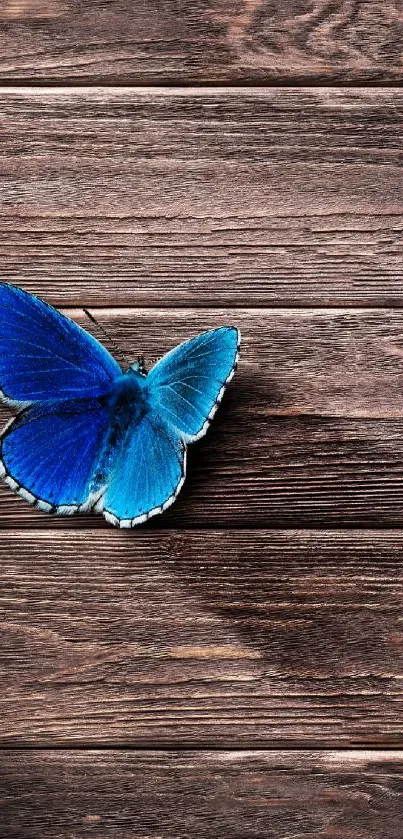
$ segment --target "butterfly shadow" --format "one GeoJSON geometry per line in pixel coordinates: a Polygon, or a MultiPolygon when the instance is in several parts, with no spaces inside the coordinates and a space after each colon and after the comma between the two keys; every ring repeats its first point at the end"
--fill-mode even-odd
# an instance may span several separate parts
{"type": "MultiPolygon", "coordinates": [[[[268,397],[278,402],[280,398],[276,383],[266,382],[263,389],[259,381],[239,376],[226,393],[212,424],[206,435],[195,443],[188,446],[186,482],[175,503],[166,513],[151,520],[147,526],[156,529],[170,527],[209,527],[248,526],[248,514],[235,511],[237,489],[241,484],[245,469],[253,473],[256,469],[257,440],[253,439],[256,426],[264,424],[267,428],[267,409],[268,397]]],[[[264,450],[264,443],[260,450],[260,456],[264,450]]]]}
{"type": "MultiPolygon", "coordinates": [[[[345,609],[349,599],[348,572],[348,545],[326,546],[313,534],[301,535],[300,531],[273,529],[270,520],[265,530],[250,528],[247,517],[234,529],[220,513],[220,506],[230,510],[230,497],[225,507],[225,490],[218,497],[212,522],[191,517],[193,498],[199,511],[211,485],[216,490],[218,485],[214,472],[231,461],[232,446],[237,435],[251,434],[254,409],[264,408],[262,389],[257,380],[240,379],[225,397],[210,433],[196,445],[190,447],[188,478],[185,489],[171,513],[172,527],[181,526],[181,532],[172,532],[170,567],[182,590],[212,620],[218,618],[210,642],[220,646],[223,637],[236,638],[256,670],[267,669],[279,674],[338,674],[354,670],[354,660],[362,654],[362,639],[367,639],[368,662],[385,655],[382,640],[374,624],[358,606],[345,609]],[[335,595],[335,562],[337,567],[339,600],[335,595]],[[323,603],[334,604],[324,609],[323,603]],[[343,570],[346,563],[346,584],[343,570]]],[[[283,402],[279,382],[265,381],[265,399],[270,391],[271,403],[277,407],[283,402]]],[[[149,525],[155,530],[166,528],[168,517],[159,517],[159,521],[149,525]]],[[[272,421],[278,426],[284,419],[274,416],[272,421]]]]}
{"type": "MultiPolygon", "coordinates": [[[[368,613],[360,600],[360,569],[351,572],[351,554],[347,544],[328,544],[322,549],[315,532],[259,530],[221,530],[189,534],[188,543],[184,532],[181,547],[173,549],[172,571],[189,597],[197,598],[198,606],[211,621],[211,643],[220,645],[223,635],[228,637],[230,646],[237,637],[243,656],[250,661],[255,674],[296,678],[329,678],[342,679],[355,674],[358,667],[372,673],[383,660],[387,671],[401,672],[403,658],[396,649],[392,655],[383,632],[390,633],[388,611],[368,613]]],[[[402,638],[397,619],[394,628],[397,637],[402,638]]]]}
{"type": "Polygon", "coordinates": [[[258,381],[246,377],[238,380],[226,395],[209,434],[195,445],[189,447],[188,472],[185,487],[171,511],[151,521],[140,530],[152,531],[164,541],[170,531],[170,554],[159,560],[161,570],[169,566],[171,575],[177,581],[185,601],[193,603],[211,624],[210,645],[221,648],[226,637],[229,645],[223,647],[225,655],[230,655],[230,648],[254,662],[253,669],[270,666],[281,672],[291,669],[300,670],[303,639],[312,665],[322,657],[330,646],[335,652],[341,630],[333,634],[311,603],[309,584],[296,595],[293,589],[295,574],[291,573],[296,556],[286,551],[287,539],[283,536],[273,542],[273,530],[248,529],[248,517],[234,530],[226,520],[226,510],[230,510],[231,497],[225,498],[225,489],[218,488],[219,473],[231,460],[233,447],[238,437],[253,433],[253,411],[267,408],[267,392],[275,405],[281,404],[282,396],[277,382],[265,382],[264,395],[258,381]],[[206,505],[210,491],[218,496],[216,502],[208,503],[208,509],[214,514],[207,520],[194,515],[206,505]]]}

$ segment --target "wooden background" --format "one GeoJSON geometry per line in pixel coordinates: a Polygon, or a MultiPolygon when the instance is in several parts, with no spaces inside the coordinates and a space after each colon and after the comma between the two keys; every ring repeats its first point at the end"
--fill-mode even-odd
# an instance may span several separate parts
{"type": "Polygon", "coordinates": [[[244,340],[240,367],[208,436],[190,450],[188,480],[176,504],[165,515],[130,533],[115,531],[99,518],[51,519],[0,487],[0,837],[15,839],[401,839],[403,811],[403,10],[400,0],[312,0],[308,3],[284,0],[90,0],[0,0],[0,277],[41,295],[90,329],[82,308],[88,306],[128,355],[152,361],[177,342],[219,324],[239,324],[244,340]]]}

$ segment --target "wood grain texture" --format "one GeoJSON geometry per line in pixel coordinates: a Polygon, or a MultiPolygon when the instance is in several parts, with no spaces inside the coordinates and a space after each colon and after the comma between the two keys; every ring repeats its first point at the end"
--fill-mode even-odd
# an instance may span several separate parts
{"type": "Polygon", "coordinates": [[[3,0],[0,11],[0,79],[73,83],[132,84],[176,83],[180,79],[186,83],[249,82],[263,84],[278,82],[315,82],[388,83],[401,81],[403,64],[401,48],[403,33],[402,5],[395,0],[352,2],[348,0],[313,0],[309,3],[278,0],[207,0],[178,0],[174,3],[163,0],[150,0],[146,3],[134,3],[129,0],[98,0],[84,5],[75,0],[3,0]]]}
{"type": "Polygon", "coordinates": [[[12,839],[67,839],[94,836],[104,839],[177,839],[231,837],[235,839],[365,839],[396,839],[400,834],[403,811],[403,752],[259,752],[138,752],[30,752],[26,754],[12,751],[0,755],[2,818],[5,834],[12,839]]]}
{"type": "MultiPolygon", "coordinates": [[[[403,681],[401,530],[340,531],[236,529],[282,526],[402,526],[403,423],[401,311],[268,309],[283,306],[403,306],[401,148],[403,92],[396,89],[98,89],[3,89],[0,93],[0,260],[2,276],[61,305],[133,306],[137,309],[100,309],[98,316],[129,355],[144,351],[150,361],[181,339],[222,322],[236,322],[243,330],[245,351],[241,367],[209,437],[191,452],[188,486],[169,515],[133,533],[102,530],[102,519],[50,520],[0,489],[0,786],[1,834],[10,839],[133,838],[237,837],[245,839],[394,839],[402,833],[403,752],[325,751],[328,747],[402,746],[403,681]],[[194,751],[15,751],[10,745],[194,747],[194,751]],[[271,745],[271,751],[195,751],[200,747],[251,748],[271,745]],[[283,745],[320,747],[322,751],[273,751],[283,745]]],[[[309,5],[268,0],[225,0],[135,3],[98,0],[87,8],[73,0],[4,0],[0,6],[0,83],[47,84],[301,84],[401,84],[403,16],[398,3],[314,0],[309,5]]]]}
{"type": "Polygon", "coordinates": [[[158,307],[244,305],[403,305],[403,172],[401,164],[401,140],[403,125],[403,90],[384,89],[162,90],[110,89],[2,89],[0,96],[1,138],[0,231],[1,278],[47,296],[54,305],[154,305],[158,307]]]}
{"type": "Polygon", "coordinates": [[[402,624],[403,576],[401,559],[402,531],[139,531],[131,533],[3,532],[0,548],[0,744],[125,744],[149,746],[226,746],[231,748],[281,745],[328,746],[402,745],[403,681],[403,643],[402,624]]]}
{"type": "MultiPolygon", "coordinates": [[[[402,526],[403,514],[403,312],[378,310],[214,310],[98,309],[96,315],[128,357],[135,359],[141,351],[149,364],[180,341],[221,324],[236,324],[242,331],[241,364],[206,437],[189,448],[188,479],[178,499],[166,513],[151,520],[145,527],[185,526],[224,527],[307,526],[402,526]]],[[[99,526],[110,529],[101,516],[55,517],[37,511],[1,483],[0,490],[0,520],[3,526],[34,526],[71,528],[99,526]]],[[[82,312],[66,310],[88,329],[98,333],[82,312]]],[[[4,421],[11,415],[8,409],[1,410],[4,421]]]]}

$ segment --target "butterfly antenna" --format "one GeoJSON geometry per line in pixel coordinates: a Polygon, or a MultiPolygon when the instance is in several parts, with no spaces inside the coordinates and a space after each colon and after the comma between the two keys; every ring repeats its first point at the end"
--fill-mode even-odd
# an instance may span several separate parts
{"type": "Polygon", "coordinates": [[[145,364],[145,360],[143,355],[139,355],[137,360],[137,364],[138,372],[143,376],[147,375],[147,370],[145,364]]]}
{"type": "Polygon", "coordinates": [[[87,316],[100,330],[103,334],[109,341],[118,356],[130,367],[131,362],[125,356],[121,349],[111,337],[105,329],[89,311],[88,309],[84,308],[82,309],[87,316]]]}

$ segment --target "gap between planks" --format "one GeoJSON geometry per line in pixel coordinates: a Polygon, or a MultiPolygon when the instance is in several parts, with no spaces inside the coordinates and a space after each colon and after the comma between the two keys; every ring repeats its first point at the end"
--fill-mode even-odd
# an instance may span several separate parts
{"type": "MultiPolygon", "coordinates": [[[[274,302],[269,305],[263,304],[250,306],[240,303],[231,304],[231,310],[242,312],[247,309],[250,314],[272,311],[290,313],[308,312],[313,311],[317,313],[329,311],[333,313],[374,312],[391,312],[403,310],[403,303],[392,306],[383,304],[369,306],[364,304],[351,306],[342,306],[338,303],[331,303],[325,306],[321,304],[295,304],[288,306],[274,302]]],[[[154,303],[143,305],[114,306],[84,301],[79,307],[65,303],[61,306],[54,306],[59,310],[69,315],[79,311],[85,315],[84,309],[106,312],[114,315],[130,311],[136,312],[146,309],[161,311],[161,305],[154,303]]],[[[190,305],[164,304],[164,312],[173,312],[200,311],[220,311],[229,307],[218,304],[206,304],[202,302],[198,305],[194,304],[190,305]]]]}
{"type": "Polygon", "coordinates": [[[210,752],[219,754],[225,752],[231,755],[264,754],[276,754],[280,751],[298,754],[302,750],[308,754],[326,754],[333,750],[349,756],[353,751],[358,755],[366,755],[370,751],[379,755],[403,753],[403,745],[392,744],[389,746],[382,743],[368,741],[362,744],[358,741],[352,740],[350,745],[338,745],[321,749],[318,745],[286,744],[282,747],[278,746],[273,746],[268,743],[261,746],[253,744],[248,748],[238,746],[216,746],[208,742],[197,746],[174,743],[170,746],[162,746],[152,743],[138,746],[127,743],[100,743],[84,742],[79,744],[75,743],[53,743],[49,745],[37,745],[33,743],[18,743],[10,745],[0,744],[0,754],[10,752],[70,752],[74,753],[97,752],[126,752],[130,754],[141,754],[145,752],[152,752],[156,754],[172,754],[184,752],[190,754],[206,753],[210,752]]]}
{"type": "Polygon", "coordinates": [[[285,90],[336,90],[340,88],[344,91],[390,90],[401,90],[403,86],[403,81],[392,83],[371,81],[354,84],[347,81],[321,83],[320,81],[315,81],[292,79],[286,82],[279,79],[267,83],[258,81],[243,84],[241,80],[228,81],[224,84],[211,81],[207,84],[195,84],[183,82],[179,86],[177,77],[163,84],[149,82],[146,86],[127,82],[118,83],[114,82],[74,83],[65,83],[50,79],[1,79],[0,88],[0,96],[3,91],[21,90],[34,91],[38,89],[42,91],[50,90],[80,92],[102,90],[112,91],[121,89],[125,91],[132,90],[137,93],[177,93],[182,91],[187,94],[195,95],[200,94],[234,92],[246,93],[251,92],[269,92],[276,89],[285,90]]]}

